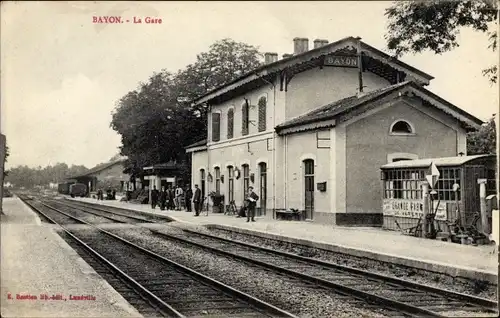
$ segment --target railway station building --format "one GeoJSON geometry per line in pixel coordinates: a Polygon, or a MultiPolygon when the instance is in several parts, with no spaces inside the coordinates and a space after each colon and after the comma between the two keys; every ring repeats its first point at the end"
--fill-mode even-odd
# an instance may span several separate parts
{"type": "Polygon", "coordinates": [[[276,211],[293,208],[302,211],[305,219],[327,224],[371,226],[383,224],[383,192],[380,167],[390,162],[423,158],[452,157],[466,154],[466,132],[479,128],[482,121],[426,89],[433,77],[392,57],[354,37],[348,37],[332,43],[325,40],[315,40],[313,49],[309,49],[309,39],[294,38],[294,53],[285,55],[280,60],[276,53],[265,53],[265,65],[195,100],[195,104],[205,103],[209,109],[208,124],[208,138],[187,147],[186,151],[192,154],[192,184],[199,184],[205,196],[213,190],[224,194],[226,206],[233,200],[240,207],[250,184],[259,196],[257,213],[271,218],[276,216],[276,211]]]}
{"type": "Polygon", "coordinates": [[[124,168],[125,159],[118,160],[97,165],[82,175],[71,176],[67,179],[87,185],[89,192],[94,192],[101,188],[105,190],[110,187],[119,192],[126,191],[130,177],[123,172],[124,168]]]}

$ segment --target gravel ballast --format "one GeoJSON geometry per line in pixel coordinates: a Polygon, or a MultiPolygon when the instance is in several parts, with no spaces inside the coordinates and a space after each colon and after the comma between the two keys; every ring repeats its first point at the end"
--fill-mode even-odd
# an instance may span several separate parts
{"type": "MultiPolygon", "coordinates": [[[[348,302],[349,298],[336,295],[332,292],[322,290],[316,286],[309,285],[297,280],[290,280],[284,276],[225,257],[206,251],[200,248],[192,247],[169,241],[154,235],[147,229],[129,230],[110,230],[112,232],[184,265],[251,295],[301,317],[351,317],[355,316],[386,317],[381,311],[364,309],[359,307],[366,306],[364,302],[354,305],[348,302]]],[[[180,229],[173,227],[166,227],[165,232],[173,234],[182,234],[180,229]]]]}
{"type": "Polygon", "coordinates": [[[383,275],[393,276],[394,277],[453,291],[493,300],[497,300],[497,286],[483,281],[454,277],[447,275],[403,266],[360,257],[337,253],[312,247],[295,244],[283,241],[277,241],[257,236],[244,234],[218,229],[207,229],[201,226],[195,227],[191,227],[184,225],[174,224],[181,228],[186,228],[230,239],[241,241],[272,249],[283,251],[330,262],[363,270],[368,270],[383,275]]]}

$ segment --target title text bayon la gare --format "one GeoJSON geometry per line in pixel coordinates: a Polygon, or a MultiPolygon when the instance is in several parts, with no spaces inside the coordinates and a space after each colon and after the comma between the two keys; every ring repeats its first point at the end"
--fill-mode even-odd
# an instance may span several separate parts
{"type": "Polygon", "coordinates": [[[134,17],[130,19],[119,16],[93,16],[91,21],[95,24],[116,24],[127,23],[140,24],[144,23],[145,24],[162,24],[162,20],[161,18],[151,17],[134,17]]]}

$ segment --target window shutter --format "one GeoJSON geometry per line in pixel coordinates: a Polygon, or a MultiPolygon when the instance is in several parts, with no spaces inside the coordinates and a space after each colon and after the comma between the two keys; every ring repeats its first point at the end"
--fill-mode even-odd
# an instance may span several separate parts
{"type": "Polygon", "coordinates": [[[246,104],[245,103],[242,107],[242,135],[248,135],[249,129],[249,118],[248,105],[246,104]]]}
{"type": "Polygon", "coordinates": [[[228,115],[227,124],[228,124],[227,131],[227,139],[229,139],[233,138],[234,124],[234,111],[233,109],[229,109],[228,111],[228,115]]]}
{"type": "Polygon", "coordinates": [[[213,113],[212,116],[212,141],[214,141],[215,142],[220,140],[220,113],[213,113]]]}
{"type": "Polygon", "coordinates": [[[261,132],[266,130],[266,107],[267,102],[265,97],[263,97],[259,99],[258,108],[258,131],[261,132]]]}

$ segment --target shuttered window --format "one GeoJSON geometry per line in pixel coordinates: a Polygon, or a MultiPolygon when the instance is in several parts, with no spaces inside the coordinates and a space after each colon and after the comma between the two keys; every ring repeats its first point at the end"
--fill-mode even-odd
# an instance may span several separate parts
{"type": "Polygon", "coordinates": [[[266,113],[267,101],[265,97],[261,97],[259,100],[258,105],[258,131],[261,132],[266,130],[266,113]]]}
{"type": "Polygon", "coordinates": [[[229,109],[228,111],[227,118],[227,139],[229,139],[233,138],[234,124],[234,111],[233,109],[229,109]]]}
{"type": "Polygon", "coordinates": [[[220,113],[212,113],[212,141],[215,142],[220,140],[220,117],[221,117],[220,113]]]}
{"type": "Polygon", "coordinates": [[[249,106],[247,102],[245,102],[242,106],[242,134],[243,136],[248,135],[249,131],[249,106]]]}

